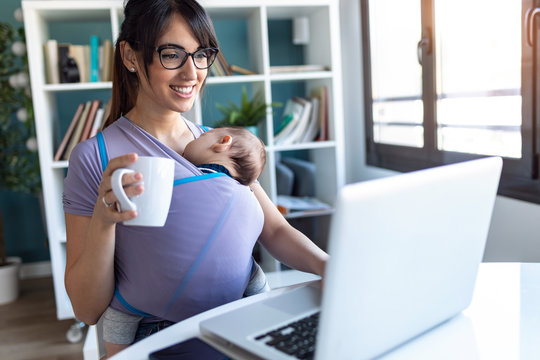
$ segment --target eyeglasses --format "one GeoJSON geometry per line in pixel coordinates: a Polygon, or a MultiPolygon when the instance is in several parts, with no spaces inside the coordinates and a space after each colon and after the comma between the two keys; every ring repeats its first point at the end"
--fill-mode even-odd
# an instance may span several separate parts
{"type": "Polygon", "coordinates": [[[191,55],[195,67],[202,70],[209,68],[213,63],[219,51],[217,48],[208,48],[200,49],[192,53],[190,53],[175,45],[162,45],[155,49],[158,54],[162,65],[166,69],[173,70],[182,67],[191,55]]]}

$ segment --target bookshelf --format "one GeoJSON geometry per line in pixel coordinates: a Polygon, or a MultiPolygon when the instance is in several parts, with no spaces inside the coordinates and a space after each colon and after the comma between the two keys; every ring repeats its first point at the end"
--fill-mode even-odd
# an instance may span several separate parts
{"type": "MultiPolygon", "coordinates": [[[[326,86],[328,91],[329,140],[287,145],[276,145],[273,140],[273,133],[281,115],[278,111],[270,112],[260,127],[260,135],[267,147],[267,165],[260,179],[261,184],[275,203],[277,198],[276,163],[282,154],[299,152],[316,166],[316,198],[333,205],[337,191],[344,183],[344,163],[341,62],[338,3],[332,0],[256,0],[248,2],[237,0],[201,0],[215,23],[218,36],[228,62],[253,71],[256,75],[210,76],[205,91],[186,117],[195,122],[211,126],[216,119],[213,110],[215,102],[225,103],[230,89],[240,98],[243,85],[253,94],[256,89],[262,89],[266,102],[280,101],[284,103],[289,95],[283,88],[293,88],[289,92],[295,96],[307,96],[315,87],[326,86]],[[298,49],[303,64],[324,65],[329,70],[282,73],[272,73],[271,66],[303,65],[282,57],[281,42],[292,42],[290,38],[284,39],[273,32],[281,26],[272,26],[278,22],[291,23],[295,16],[307,17],[309,21],[310,42],[298,49]],[[229,29],[231,24],[238,25],[244,37],[229,36],[220,29],[229,29]],[[227,51],[235,46],[243,51],[227,51]]],[[[100,98],[105,104],[110,96],[111,82],[47,84],[43,44],[55,34],[55,25],[63,30],[56,33],[89,32],[81,35],[89,38],[94,28],[100,28],[106,38],[116,39],[123,14],[123,0],[98,1],[22,0],[25,24],[41,173],[44,191],[44,201],[58,319],[73,318],[73,312],[64,287],[65,249],[66,236],[62,202],[63,182],[67,169],[68,161],[53,161],[54,154],[78,105],[85,101],[100,98]]],[[[263,257],[263,266],[266,271],[279,270],[279,264],[266,253],[263,257]]],[[[324,211],[320,216],[327,216],[332,211],[324,211]]],[[[58,38],[59,42],[72,40],[58,38]]],[[[291,213],[291,218],[300,216],[291,213]]]]}

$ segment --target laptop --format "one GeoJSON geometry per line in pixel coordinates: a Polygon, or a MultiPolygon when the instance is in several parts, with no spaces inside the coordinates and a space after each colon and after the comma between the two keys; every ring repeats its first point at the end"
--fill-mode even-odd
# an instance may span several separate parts
{"type": "Polygon", "coordinates": [[[458,314],[471,303],[478,267],[483,255],[502,166],[502,158],[490,157],[403,174],[344,186],[339,192],[330,227],[328,250],[330,258],[326,271],[323,292],[320,287],[320,281],[303,284],[294,289],[229,312],[208,319],[200,323],[201,337],[234,357],[254,359],[367,359],[379,356],[458,314]],[[314,344],[305,343],[315,340],[314,344]]]}

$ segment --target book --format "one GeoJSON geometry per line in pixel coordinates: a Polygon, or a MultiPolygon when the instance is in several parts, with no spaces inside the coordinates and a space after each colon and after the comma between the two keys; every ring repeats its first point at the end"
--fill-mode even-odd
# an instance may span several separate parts
{"type": "Polygon", "coordinates": [[[60,161],[62,158],[64,152],[74,130],[78,120],[83,110],[84,106],[84,104],[79,104],[70,124],[54,156],[54,161],[60,161]]]}
{"type": "Polygon", "coordinates": [[[310,122],[312,105],[310,101],[303,98],[298,97],[294,97],[293,101],[300,103],[302,106],[302,110],[299,116],[299,119],[296,124],[290,132],[279,141],[279,145],[289,145],[291,144],[300,143],[310,122]]]}
{"type": "Polygon", "coordinates": [[[101,81],[112,81],[112,72],[114,48],[113,48],[111,40],[106,39],[103,42],[102,71],[101,81]]]}
{"type": "Polygon", "coordinates": [[[99,38],[95,35],[91,35],[90,39],[89,56],[90,64],[89,69],[90,79],[89,77],[90,82],[97,82],[99,79],[99,38]]]}
{"type": "Polygon", "coordinates": [[[102,130],[103,126],[110,114],[111,110],[111,100],[113,99],[109,99],[106,105],[102,108],[98,109],[96,116],[93,127],[89,136],[89,138],[94,137],[98,132],[102,130]]]}
{"type": "Polygon", "coordinates": [[[59,84],[60,82],[59,66],[58,49],[58,45],[57,41],[53,39],[48,39],[44,45],[44,53],[46,69],[46,73],[47,83],[52,84],[59,84]]]}
{"type": "Polygon", "coordinates": [[[104,117],[105,109],[103,108],[99,108],[96,113],[95,120],[94,120],[92,128],[90,132],[89,137],[90,138],[94,137],[100,130],[102,126],[104,117]]]}
{"type": "Polygon", "coordinates": [[[233,72],[238,73],[244,75],[257,75],[257,73],[239,66],[231,64],[229,67],[232,73],[233,72]]]}
{"type": "Polygon", "coordinates": [[[302,142],[311,142],[316,138],[319,131],[319,99],[315,97],[311,97],[310,100],[312,104],[311,114],[309,124],[306,129],[305,133],[301,141],[302,142]]]}
{"type": "Polygon", "coordinates": [[[103,45],[99,45],[98,50],[98,81],[103,81],[103,74],[104,56],[104,49],[103,45]]]}
{"type": "Polygon", "coordinates": [[[274,135],[277,135],[282,132],[285,127],[292,121],[294,117],[293,114],[293,106],[294,102],[293,102],[292,98],[287,101],[287,102],[284,109],[281,122],[274,132],[274,135]]]}
{"type": "Polygon", "coordinates": [[[285,66],[270,66],[270,74],[288,73],[295,72],[303,72],[324,71],[328,71],[329,67],[322,65],[289,65],[285,66]]]}
{"type": "Polygon", "coordinates": [[[220,61],[219,60],[219,56],[210,68],[212,75],[217,76],[225,76],[226,74],[225,70],[222,65],[220,61]]]}
{"type": "Polygon", "coordinates": [[[285,195],[278,195],[276,204],[280,212],[284,215],[290,214],[292,212],[314,212],[330,210],[331,206],[313,197],[300,197],[285,195]]]}
{"type": "Polygon", "coordinates": [[[86,45],[75,45],[71,44],[69,48],[69,53],[71,58],[73,58],[78,67],[79,71],[80,82],[89,82],[89,47],[86,45]]]}
{"type": "Polygon", "coordinates": [[[87,101],[79,118],[73,134],[70,140],[66,150],[62,157],[63,160],[68,160],[72,150],[79,143],[81,136],[92,102],[93,101],[87,101]]]}
{"type": "Polygon", "coordinates": [[[74,59],[70,55],[69,51],[71,44],[64,43],[58,44],[60,83],[74,83],[80,81],[79,69],[74,59]]]}
{"type": "Polygon", "coordinates": [[[225,58],[222,52],[220,51],[217,56],[217,60],[220,64],[223,70],[224,70],[224,74],[229,76],[233,75],[233,74],[228,63],[225,58]]]}
{"type": "Polygon", "coordinates": [[[318,137],[315,140],[322,141],[328,140],[329,137],[328,132],[328,91],[326,86],[321,86],[312,90],[311,96],[318,98],[319,102],[319,128],[320,128],[318,137]]]}
{"type": "Polygon", "coordinates": [[[89,138],[91,130],[92,129],[95,118],[97,111],[101,104],[101,100],[93,100],[83,129],[79,142],[86,140],[89,138]]]}
{"type": "Polygon", "coordinates": [[[69,59],[71,59],[69,55],[69,46],[70,44],[65,43],[61,43],[57,45],[58,50],[58,63],[59,71],[60,83],[68,83],[69,81],[69,75],[68,71],[65,71],[68,65],[69,59]]]}
{"type": "Polygon", "coordinates": [[[321,140],[325,141],[330,139],[329,129],[328,100],[328,89],[325,85],[322,88],[322,101],[323,105],[321,107],[322,116],[320,118],[322,119],[321,132],[323,136],[321,140]]]}
{"type": "Polygon", "coordinates": [[[287,101],[282,117],[282,121],[275,132],[274,139],[274,144],[279,144],[292,130],[296,125],[300,118],[301,113],[303,109],[303,104],[295,101],[292,98],[287,101]]]}
{"type": "Polygon", "coordinates": [[[217,62],[214,62],[210,68],[209,67],[210,73],[211,75],[216,77],[219,76],[220,76],[219,73],[217,62]]]}

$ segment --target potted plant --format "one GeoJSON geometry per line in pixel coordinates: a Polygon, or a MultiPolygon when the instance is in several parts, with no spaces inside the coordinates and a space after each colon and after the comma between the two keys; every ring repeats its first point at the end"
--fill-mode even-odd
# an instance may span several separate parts
{"type": "MultiPolygon", "coordinates": [[[[8,23],[0,23],[0,104],[0,149],[0,188],[9,191],[33,194],[39,196],[41,192],[41,185],[33,116],[33,109],[30,93],[24,33],[23,27],[16,30],[8,23]]],[[[6,257],[6,250],[1,211],[0,213],[0,304],[6,303],[16,299],[18,295],[18,276],[21,258],[6,257]]]]}
{"type": "Polygon", "coordinates": [[[222,120],[216,123],[216,127],[233,126],[240,126],[245,127],[258,136],[258,124],[266,117],[267,109],[269,108],[282,106],[280,103],[275,103],[267,104],[264,99],[264,95],[261,91],[257,91],[254,95],[252,99],[249,99],[245,85],[242,90],[241,106],[238,106],[230,100],[227,105],[216,104],[216,106],[223,115],[222,120]]]}

